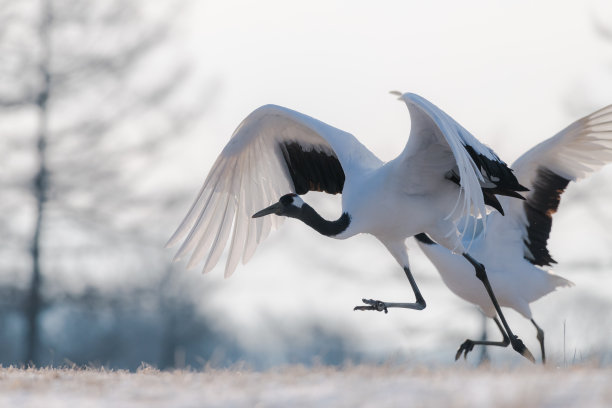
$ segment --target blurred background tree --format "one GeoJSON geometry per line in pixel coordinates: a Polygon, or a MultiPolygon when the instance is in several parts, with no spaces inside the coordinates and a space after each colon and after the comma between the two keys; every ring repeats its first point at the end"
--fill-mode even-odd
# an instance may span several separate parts
{"type": "MultiPolygon", "coordinates": [[[[204,326],[201,315],[194,311],[195,305],[182,290],[166,290],[178,283],[165,255],[160,253],[164,237],[159,232],[159,217],[185,195],[183,191],[157,192],[150,187],[152,172],[166,148],[198,121],[212,96],[215,86],[202,87],[185,100],[185,88],[191,85],[189,64],[170,51],[170,28],[181,3],[161,2],[155,6],[135,0],[122,1],[87,2],[72,0],[35,0],[18,2],[0,1],[0,113],[3,122],[0,155],[3,170],[1,179],[3,194],[0,226],[8,243],[2,267],[2,302],[4,335],[19,330],[23,332],[22,357],[15,360],[16,347],[3,356],[3,362],[48,363],[50,347],[42,319],[72,305],[96,313],[108,308],[117,309],[143,308],[148,300],[168,317],[160,323],[168,326],[164,340],[172,355],[182,340],[176,338],[177,315],[197,322],[192,327],[204,326]],[[119,287],[101,287],[91,272],[110,267],[120,274],[133,274],[119,287]],[[146,282],[138,285],[133,280],[139,278],[146,282]],[[19,323],[18,314],[24,317],[25,324],[19,323]]],[[[104,353],[97,356],[82,356],[83,361],[105,361],[104,353]]],[[[106,342],[109,353],[116,346],[115,342],[106,342]]],[[[161,359],[164,366],[172,365],[168,356],[161,359]]]]}

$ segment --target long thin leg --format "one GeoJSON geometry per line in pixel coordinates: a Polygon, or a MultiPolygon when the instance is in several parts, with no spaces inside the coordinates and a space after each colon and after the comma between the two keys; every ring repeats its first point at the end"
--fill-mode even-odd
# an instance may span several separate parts
{"type": "Polygon", "coordinates": [[[485,287],[501,321],[506,332],[510,339],[513,349],[534,363],[535,361],[534,357],[521,340],[517,336],[513,334],[502,312],[491,286],[484,266],[473,258],[467,253],[461,254],[474,266],[477,278],[481,280],[485,287]]]}
{"type": "Polygon", "coordinates": [[[504,330],[497,317],[494,317],[494,321],[499,329],[503,337],[503,341],[494,341],[472,340],[468,339],[463,342],[456,353],[455,360],[458,360],[462,353],[464,354],[464,358],[466,358],[468,353],[474,349],[472,348],[476,345],[493,346],[506,347],[510,344],[510,340],[508,336],[504,330]]]}
{"type": "Polygon", "coordinates": [[[531,319],[531,321],[536,328],[537,330],[537,338],[540,344],[541,349],[542,363],[542,364],[546,364],[546,359],[544,341],[544,331],[538,326],[534,320],[535,319],[531,319]]]}
{"type": "Polygon", "coordinates": [[[408,266],[404,266],[404,271],[409,281],[414,293],[416,299],[416,303],[406,303],[384,302],[378,300],[368,299],[362,299],[362,302],[369,306],[358,306],[354,307],[354,310],[359,310],[364,311],[366,310],[383,311],[388,314],[388,308],[404,308],[418,310],[422,310],[426,307],[426,303],[414,279],[408,266]]]}

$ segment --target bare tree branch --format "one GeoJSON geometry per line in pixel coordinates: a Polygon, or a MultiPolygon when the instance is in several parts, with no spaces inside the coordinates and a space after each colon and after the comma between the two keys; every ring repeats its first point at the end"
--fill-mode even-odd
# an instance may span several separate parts
{"type": "MultiPolygon", "coordinates": [[[[29,191],[31,196],[26,205],[35,213],[34,231],[30,242],[24,242],[23,254],[29,251],[32,266],[31,281],[28,290],[10,290],[6,297],[13,302],[26,302],[28,328],[26,361],[37,362],[36,352],[41,344],[39,322],[42,310],[58,304],[92,305],[113,304],[113,297],[94,289],[71,294],[50,274],[43,253],[52,253],[54,260],[66,252],[75,265],[83,259],[70,253],[78,251],[81,256],[96,257],[101,248],[129,248],[133,252],[143,252],[142,261],[163,274],[165,266],[148,260],[153,249],[158,253],[160,238],[145,217],[176,203],[178,191],[166,196],[137,193],[130,190],[146,176],[146,171],[133,171],[129,176],[123,175],[129,161],[138,160],[141,169],[152,163],[164,146],[177,139],[175,132],[184,131],[201,116],[203,103],[196,109],[173,108],[173,96],[191,74],[187,64],[168,65],[166,75],[159,74],[155,84],[136,83],[143,73],[148,74],[156,55],[171,36],[169,26],[175,7],[159,21],[142,17],[139,1],[86,2],[74,0],[43,0],[23,7],[19,26],[21,35],[13,35],[13,28],[0,27],[2,39],[0,58],[8,57],[0,69],[3,84],[0,88],[0,109],[8,114],[26,106],[31,109],[37,122],[36,136],[22,140],[15,134],[12,141],[3,145],[3,154],[34,148],[36,155],[34,168],[0,182],[1,187],[29,191]],[[75,248],[54,237],[67,234],[64,229],[68,220],[73,231],[95,238],[92,244],[82,242],[75,248]],[[155,126],[145,126],[141,121],[155,119],[155,126]],[[125,222],[125,212],[134,215],[125,222]]],[[[14,9],[0,1],[0,21],[14,9]]],[[[0,214],[0,228],[8,231],[15,227],[0,214]]],[[[116,294],[116,302],[122,302],[131,296],[128,292],[116,294]]],[[[154,289],[154,302],[160,302],[159,289],[154,289]]],[[[12,205],[0,203],[7,209],[12,205]]]]}

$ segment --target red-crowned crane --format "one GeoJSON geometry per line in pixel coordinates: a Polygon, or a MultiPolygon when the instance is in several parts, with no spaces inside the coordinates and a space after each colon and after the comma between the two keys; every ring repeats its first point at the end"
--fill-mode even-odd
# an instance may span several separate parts
{"type": "Polygon", "coordinates": [[[513,334],[498,306],[484,266],[469,254],[460,237],[473,235],[466,225],[459,225],[456,221],[470,214],[485,219],[487,204],[501,210],[496,194],[523,199],[517,192],[526,191],[503,161],[448,115],[424,98],[412,93],[396,93],[407,105],[411,118],[411,133],[405,148],[395,160],[384,163],[358,141],[354,136],[308,116],[280,106],[268,105],[258,108],[242,121],[214,164],[189,212],[169,241],[168,247],[184,240],[177,254],[177,259],[191,252],[188,267],[194,266],[208,254],[203,271],[209,272],[217,263],[233,231],[224,275],[231,275],[240,260],[247,262],[261,241],[267,237],[272,227],[278,227],[285,216],[298,219],[325,236],[343,239],[362,233],[372,234],[383,243],[404,270],[416,298],[415,303],[398,303],[367,299],[354,310],[386,311],[390,308],[424,309],[426,304],[409,268],[406,239],[423,231],[449,250],[461,254],[471,264],[494,304],[514,349],[533,362],[533,357],[520,339],[513,334]],[[298,196],[309,191],[320,191],[332,194],[342,193],[342,214],[336,221],[325,220],[298,196]]]}
{"type": "MultiPolygon", "coordinates": [[[[469,219],[477,224],[477,234],[471,242],[470,253],[486,265],[487,273],[500,305],[514,309],[532,322],[536,329],[541,349],[542,360],[545,364],[544,331],[535,323],[529,304],[559,287],[573,285],[568,280],[540,268],[556,263],[546,248],[552,225],[552,217],[559,205],[561,196],[570,182],[583,178],[612,160],[612,104],[573,123],[554,136],[533,147],[516,160],[512,167],[520,184],[530,189],[523,202],[500,198],[506,216],[494,211],[486,217],[487,230],[480,228],[483,220],[469,219]]],[[[457,351],[456,360],[463,354],[464,358],[477,345],[507,346],[510,342],[496,317],[496,309],[479,281],[474,277],[472,265],[429,239],[426,234],[419,234],[415,236],[423,251],[436,267],[445,283],[455,294],[471,303],[478,305],[486,316],[493,318],[503,337],[502,342],[466,340],[457,351]]]]}

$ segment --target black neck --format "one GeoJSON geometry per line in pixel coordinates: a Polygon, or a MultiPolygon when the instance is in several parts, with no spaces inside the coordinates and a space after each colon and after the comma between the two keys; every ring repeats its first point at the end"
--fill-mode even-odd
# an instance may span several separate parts
{"type": "Polygon", "coordinates": [[[304,203],[299,214],[299,215],[295,217],[299,219],[314,229],[321,234],[327,236],[334,236],[339,234],[347,229],[351,220],[348,213],[343,213],[337,221],[328,221],[321,217],[313,208],[304,203]]]}

